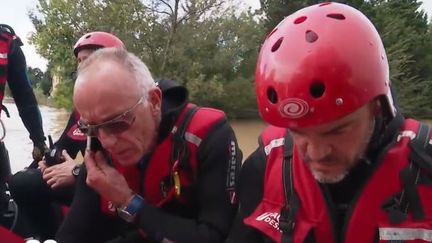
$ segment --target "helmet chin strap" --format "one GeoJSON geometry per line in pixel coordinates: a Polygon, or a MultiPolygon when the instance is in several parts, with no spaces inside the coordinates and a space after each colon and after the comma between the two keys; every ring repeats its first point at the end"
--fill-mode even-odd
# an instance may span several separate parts
{"type": "Polygon", "coordinates": [[[382,112],[380,112],[373,117],[373,125],[371,134],[369,142],[366,150],[365,157],[369,159],[369,155],[374,153],[372,152],[374,151],[380,147],[381,147],[382,143],[383,132],[385,129],[385,125],[383,117],[382,112]]]}
{"type": "Polygon", "coordinates": [[[366,158],[373,162],[376,158],[380,156],[380,153],[384,151],[382,148],[391,142],[394,138],[397,133],[394,131],[400,129],[403,123],[403,117],[400,113],[396,113],[395,117],[389,116],[385,109],[382,109],[381,112],[375,115],[374,128],[365,154],[366,158]]]}

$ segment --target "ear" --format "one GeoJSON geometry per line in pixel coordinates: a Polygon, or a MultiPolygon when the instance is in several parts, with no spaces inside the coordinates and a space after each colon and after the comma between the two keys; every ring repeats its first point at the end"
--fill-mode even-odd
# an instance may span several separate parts
{"type": "Polygon", "coordinates": [[[148,98],[149,106],[151,110],[154,115],[158,115],[160,113],[162,101],[162,93],[160,89],[159,88],[155,88],[151,90],[150,90],[148,94],[148,98]]]}

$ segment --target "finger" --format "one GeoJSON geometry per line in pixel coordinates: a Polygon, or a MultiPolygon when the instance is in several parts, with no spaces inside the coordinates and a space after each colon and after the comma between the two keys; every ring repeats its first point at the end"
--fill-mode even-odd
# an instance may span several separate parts
{"type": "Polygon", "coordinates": [[[53,167],[49,167],[45,168],[43,173],[44,175],[49,174],[51,174],[53,170],[53,167]]]}
{"type": "Polygon", "coordinates": [[[52,187],[53,183],[54,185],[56,181],[54,177],[52,178],[51,178],[45,182],[47,183],[47,184],[52,187]]]}
{"type": "Polygon", "coordinates": [[[56,188],[60,186],[60,185],[56,180],[51,186],[51,188],[55,189],[56,188]]]}
{"type": "Polygon", "coordinates": [[[96,163],[94,159],[94,154],[88,150],[87,149],[84,158],[84,162],[88,173],[91,173],[100,169],[97,167],[96,163]]]}
{"type": "Polygon", "coordinates": [[[98,166],[94,158],[94,153],[87,150],[85,155],[84,158],[84,162],[86,167],[87,173],[86,181],[87,185],[88,185],[93,188],[100,184],[104,182],[106,177],[104,173],[98,166]]]}
{"type": "Polygon", "coordinates": [[[109,171],[113,168],[110,166],[109,166],[103,154],[103,152],[99,151],[97,151],[94,156],[96,165],[103,171],[109,171]]]}
{"type": "Polygon", "coordinates": [[[54,177],[52,173],[45,173],[42,175],[43,179],[43,180],[47,181],[53,178],[54,177]]]}
{"type": "Polygon", "coordinates": [[[45,168],[46,166],[45,160],[42,160],[38,162],[38,167],[41,168],[45,168]]]}
{"type": "Polygon", "coordinates": [[[41,166],[38,167],[38,168],[41,172],[43,174],[45,172],[46,168],[47,167],[41,166]]]}
{"type": "Polygon", "coordinates": [[[62,150],[62,155],[65,161],[66,160],[73,160],[67,152],[66,150],[62,150]]]}

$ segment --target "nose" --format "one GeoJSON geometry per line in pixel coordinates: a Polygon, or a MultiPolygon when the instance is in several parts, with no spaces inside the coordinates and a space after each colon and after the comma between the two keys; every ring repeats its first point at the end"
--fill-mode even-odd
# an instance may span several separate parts
{"type": "Polygon", "coordinates": [[[117,141],[117,137],[114,134],[107,132],[103,129],[99,129],[98,134],[98,138],[104,148],[105,149],[109,151],[113,148],[117,141]]]}
{"type": "Polygon", "coordinates": [[[327,156],[331,154],[332,149],[330,145],[321,141],[317,141],[311,140],[307,142],[306,149],[305,159],[311,161],[321,161],[325,160],[327,156]]]}

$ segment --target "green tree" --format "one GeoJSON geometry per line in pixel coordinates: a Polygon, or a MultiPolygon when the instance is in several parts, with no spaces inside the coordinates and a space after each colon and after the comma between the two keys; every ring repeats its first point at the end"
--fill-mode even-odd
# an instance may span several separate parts
{"type": "Polygon", "coordinates": [[[381,34],[386,49],[390,67],[391,80],[396,88],[398,99],[403,113],[407,115],[422,118],[432,115],[432,96],[430,92],[431,82],[432,78],[431,73],[432,65],[431,61],[432,41],[427,19],[427,15],[423,11],[419,10],[421,3],[416,0],[406,0],[402,1],[392,0],[382,1],[374,1],[374,14],[371,18],[374,23],[381,34]]]}
{"type": "Polygon", "coordinates": [[[41,89],[44,96],[45,95],[49,95],[51,89],[52,83],[52,79],[49,74],[48,72],[44,72],[38,68],[36,68],[28,67],[27,72],[28,76],[32,83],[33,88],[41,89]]]}
{"type": "Polygon", "coordinates": [[[37,52],[49,61],[49,66],[55,67],[50,72],[51,76],[56,76],[60,81],[59,92],[55,93],[54,98],[60,106],[70,107],[71,102],[66,102],[65,99],[71,99],[73,82],[70,82],[70,75],[76,68],[76,61],[72,51],[74,43],[84,34],[93,31],[105,31],[110,32],[120,37],[127,44],[140,42],[136,39],[140,36],[140,27],[145,19],[143,16],[146,7],[138,0],[118,1],[100,0],[102,1],[82,0],[73,1],[61,0],[39,0],[36,10],[31,11],[29,15],[36,30],[31,37],[31,41],[36,47],[37,52]]]}
{"type": "MultiPolygon", "coordinates": [[[[224,0],[151,0],[147,1],[105,0],[94,1],[86,0],[69,1],[63,0],[39,0],[38,8],[29,14],[36,30],[31,39],[40,54],[48,60],[53,67],[60,67],[56,73],[59,77],[63,86],[72,86],[72,82],[67,81],[69,74],[76,67],[71,45],[83,34],[90,31],[101,30],[113,33],[122,39],[130,51],[138,55],[149,67],[155,77],[175,79],[190,88],[190,97],[201,104],[210,105],[230,109],[227,113],[234,114],[238,110],[255,107],[255,100],[252,85],[257,52],[264,35],[263,24],[256,15],[248,10],[242,11],[236,9],[238,3],[224,0]],[[244,100],[236,104],[235,109],[231,105],[233,99],[244,100]],[[207,88],[212,92],[206,93],[202,91],[207,88]],[[243,88],[239,85],[248,85],[248,88],[243,88]]],[[[64,99],[72,88],[65,88],[57,99],[64,99]]]]}
{"type": "Polygon", "coordinates": [[[27,73],[28,77],[31,81],[32,85],[35,86],[39,85],[43,80],[44,79],[44,75],[43,71],[38,68],[27,67],[27,73]]]}

